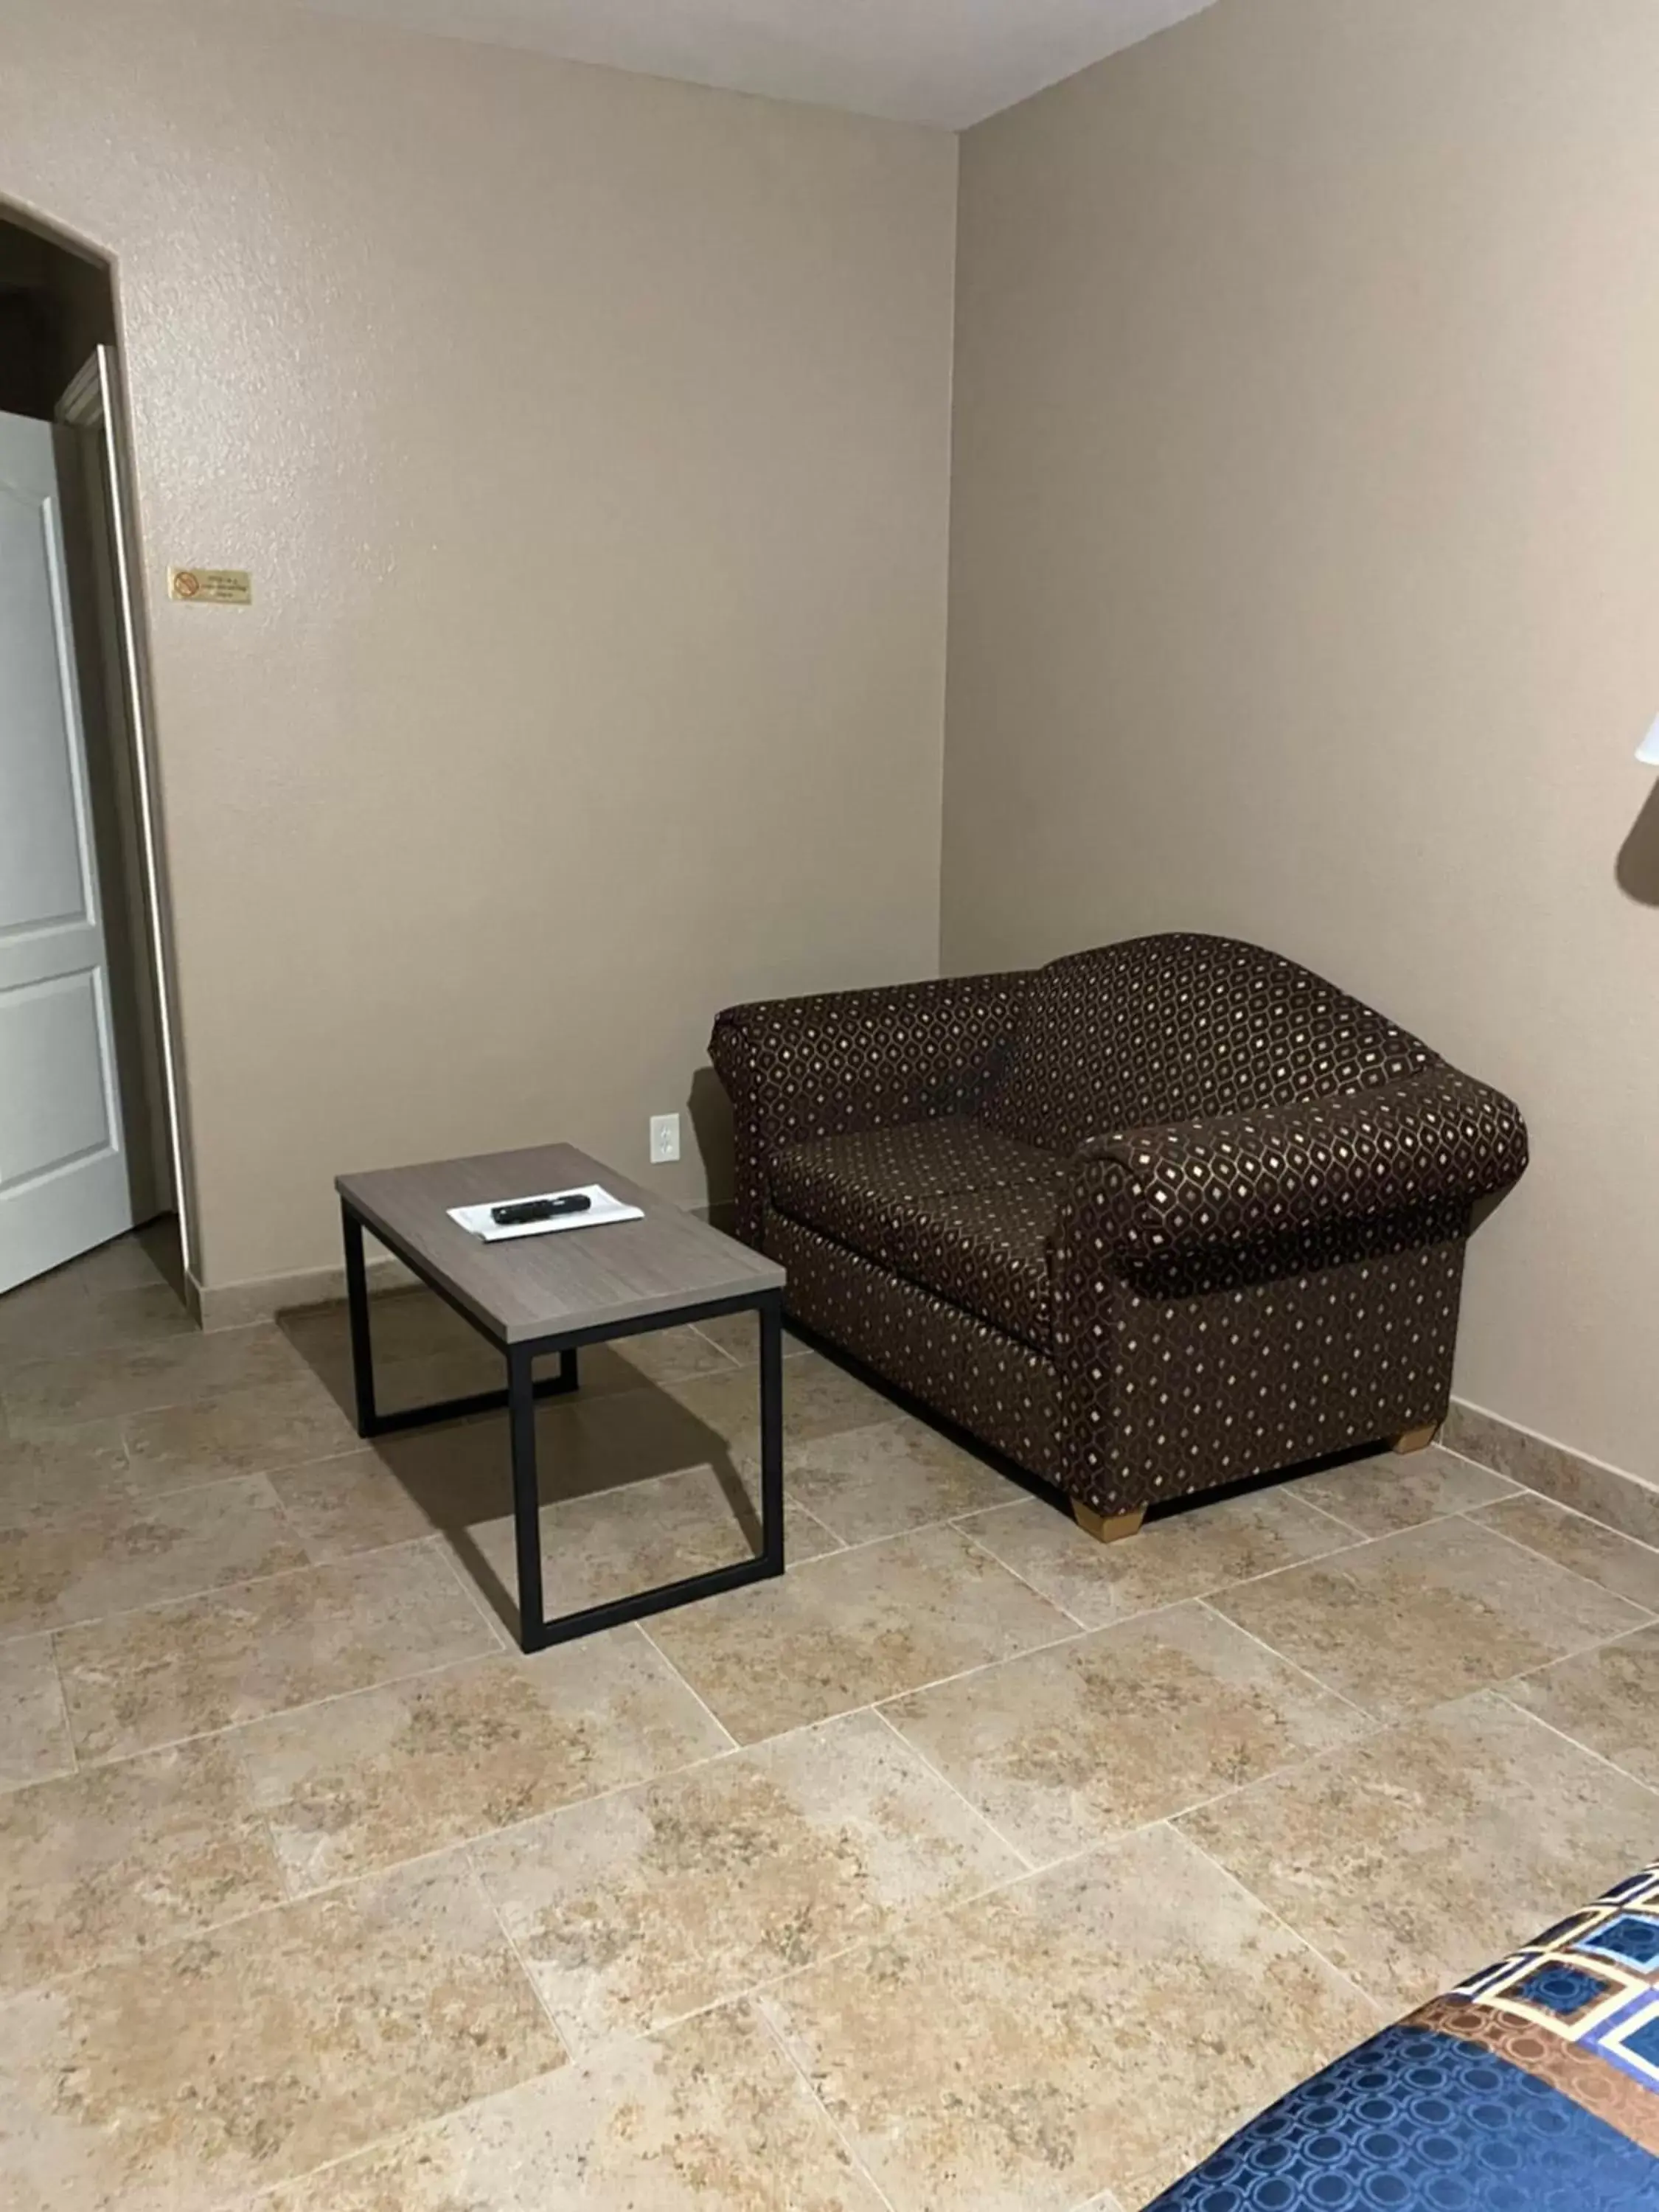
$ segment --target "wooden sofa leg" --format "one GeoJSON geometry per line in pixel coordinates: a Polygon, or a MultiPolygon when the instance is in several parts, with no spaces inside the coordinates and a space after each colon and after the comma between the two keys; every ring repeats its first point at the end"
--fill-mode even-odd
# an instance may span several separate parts
{"type": "Polygon", "coordinates": [[[1438,1424],[1431,1423],[1412,1429],[1394,1440],[1393,1449],[1397,1455],[1407,1455],[1425,1449],[1432,1443],[1437,1432],[1438,1424]]]}
{"type": "Polygon", "coordinates": [[[1133,1535],[1140,1529],[1145,1516],[1145,1508],[1112,1517],[1103,1516],[1074,1497],[1071,1501],[1072,1510],[1079,1526],[1099,1543],[1111,1543],[1133,1535]]]}

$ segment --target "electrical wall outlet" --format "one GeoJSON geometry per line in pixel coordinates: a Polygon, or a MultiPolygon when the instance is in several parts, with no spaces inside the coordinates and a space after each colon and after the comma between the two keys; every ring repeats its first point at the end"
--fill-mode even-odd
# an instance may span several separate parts
{"type": "Polygon", "coordinates": [[[651,1116],[649,1127],[650,1158],[653,1165],[677,1162],[680,1158],[680,1116],[678,1112],[651,1116]]]}

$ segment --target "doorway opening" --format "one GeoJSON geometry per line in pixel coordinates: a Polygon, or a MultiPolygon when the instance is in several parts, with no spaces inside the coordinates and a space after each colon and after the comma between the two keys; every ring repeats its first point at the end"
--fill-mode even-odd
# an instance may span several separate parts
{"type": "Polygon", "coordinates": [[[186,1198],[165,896],[149,724],[137,553],[112,271],[107,260],[0,207],[0,1294],[133,1231],[182,1296],[188,1267],[186,1198]]]}

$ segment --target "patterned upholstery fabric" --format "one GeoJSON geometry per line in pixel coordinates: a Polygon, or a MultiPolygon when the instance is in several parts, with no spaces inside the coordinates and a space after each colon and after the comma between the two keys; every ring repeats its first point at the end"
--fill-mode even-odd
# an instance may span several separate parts
{"type": "Polygon", "coordinates": [[[1106,1517],[1437,1423],[1449,1403],[1465,1243],[1462,1235],[1350,1265],[1183,1296],[1142,1295],[1131,1283],[1107,1275],[1098,1300],[1089,1279],[1086,1301],[1062,1278],[1056,1296],[1068,1332],[1083,1327],[1057,1350],[1067,1448],[1062,1484],[1106,1517]]]}
{"type": "Polygon", "coordinates": [[[1146,938],[1062,958],[1039,973],[1026,997],[1007,1066],[984,1103],[983,1118],[1003,1133],[1067,1152],[1091,1136],[1156,1124],[1231,1114],[1382,1085],[1437,1064],[1420,1042],[1304,968],[1252,945],[1212,937],[1176,934],[1146,938]]]}
{"type": "Polygon", "coordinates": [[[1154,2212],[1655,2212],[1659,2206],[1659,1866],[1650,1866],[1513,1955],[1366,2042],[1279,2100],[1155,2201],[1154,2212]]]}
{"type": "Polygon", "coordinates": [[[1045,1352],[1053,1346],[1053,1310],[1050,1243],[1057,1211],[1057,1190],[1052,1183],[954,1194],[928,1201],[913,1201],[898,1210],[884,1256],[899,1273],[1045,1352]]]}
{"type": "Polygon", "coordinates": [[[859,1243],[863,1218],[886,1221],[897,1204],[969,1192],[1004,1190],[1020,1184],[1055,1185],[1060,1167],[1051,1154],[1011,1140],[966,1117],[945,1115],[937,1119],[780,1146],[767,1160],[767,1196],[798,1218],[859,1243]]]}
{"type": "Polygon", "coordinates": [[[1514,1182],[1526,1165],[1525,1127],[1510,1101],[1443,1066],[1382,1088],[1085,1140],[1078,1149],[1067,1200],[1066,1240],[1088,1244],[1143,1284],[1173,1289],[1200,1286],[1193,1267],[1200,1256],[1294,1241],[1303,1265],[1335,1265],[1352,1255],[1344,1244],[1356,1222],[1412,1216],[1441,1222],[1443,1234],[1476,1200],[1514,1182]]]}
{"type": "Polygon", "coordinates": [[[760,1244],[768,1160],[786,1144],[840,1133],[873,1131],[956,1114],[978,1103],[995,1079],[1009,1050],[1029,977],[1018,974],[939,981],[744,1006],[718,1016],[709,1050],[733,1109],[738,1234],[754,1247],[760,1244]]]}
{"type": "Polygon", "coordinates": [[[1052,1154],[1018,1144],[970,1120],[946,1115],[935,1121],[824,1139],[781,1148],[769,1163],[769,1197],[783,1212],[826,1233],[1013,1334],[1046,1349],[1052,1337],[1048,1240],[1055,1223],[1061,1165],[1052,1154]]]}
{"type": "Polygon", "coordinates": [[[1526,1166],[1526,1129],[1511,1102],[1449,1066],[1414,1037],[1292,963],[1234,940],[1186,935],[1146,939],[1060,961],[1033,976],[998,975],[730,1010],[718,1019],[710,1051],[733,1103],[739,1234],[793,1269],[800,1253],[813,1272],[788,1293],[799,1316],[938,1410],[1109,1516],[1438,1421],[1448,1405],[1465,1239],[1474,1204],[1512,1183],[1526,1166]],[[975,1343],[984,1328],[989,1382],[939,1361],[938,1346],[975,1343]],[[1027,1361],[1035,1353],[1048,1370],[1036,1399],[1027,1361]]]}
{"type": "Polygon", "coordinates": [[[789,1307],[795,1317],[890,1378],[917,1400],[1024,1467],[1038,1469],[1058,1465],[1063,1456],[1058,1378],[1053,1361],[955,1305],[782,1214],[768,1212],[763,1249],[787,1268],[789,1307]]]}

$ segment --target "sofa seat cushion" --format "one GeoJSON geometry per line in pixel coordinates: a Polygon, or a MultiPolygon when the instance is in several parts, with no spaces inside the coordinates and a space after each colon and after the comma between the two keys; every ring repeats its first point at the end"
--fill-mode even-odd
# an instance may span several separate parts
{"type": "Polygon", "coordinates": [[[1045,1349],[1052,1338],[1052,1310],[1047,1241],[1055,1217],[1060,1165],[1053,1154],[1009,1139],[966,1117],[945,1117],[884,1130],[854,1133],[781,1147],[768,1164],[770,1200],[781,1211],[1034,1346],[1045,1349]]]}
{"type": "Polygon", "coordinates": [[[769,1195],[786,1212],[863,1249],[872,1222],[888,1220],[895,1201],[923,1200],[956,1193],[1052,1182],[1057,1164],[1051,1154],[1004,1136],[967,1117],[948,1116],[878,1130],[852,1133],[784,1146],[774,1152],[769,1164],[769,1195]]]}
{"type": "Polygon", "coordinates": [[[1024,1183],[1003,1189],[947,1194],[902,1205],[890,1230],[884,1257],[894,1272],[1037,1350],[1048,1351],[1053,1340],[1053,1297],[1048,1240],[1054,1227],[1058,1201],[1057,1183],[1052,1177],[1046,1184],[1024,1183]]]}

